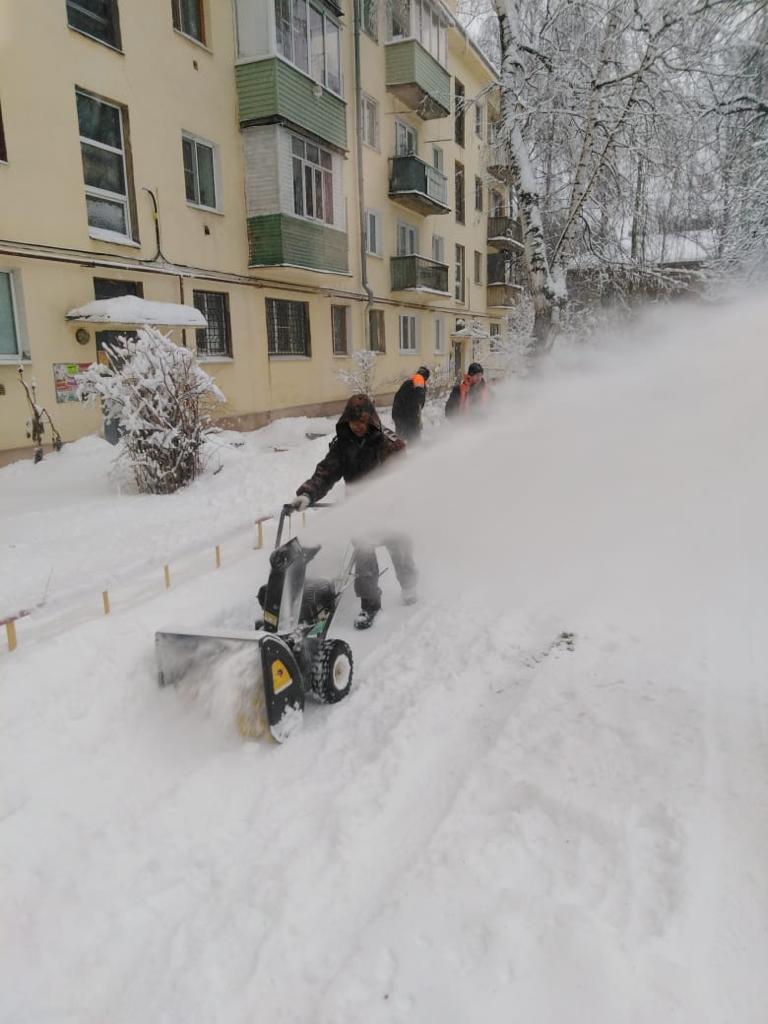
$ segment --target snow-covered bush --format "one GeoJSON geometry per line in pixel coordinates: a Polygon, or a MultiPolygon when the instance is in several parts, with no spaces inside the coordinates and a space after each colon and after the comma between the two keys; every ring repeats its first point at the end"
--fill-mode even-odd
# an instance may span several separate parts
{"type": "Polygon", "coordinates": [[[335,373],[351,394],[365,394],[373,400],[375,396],[377,361],[377,353],[367,350],[359,350],[352,352],[352,369],[340,369],[335,373]]]}
{"type": "Polygon", "coordinates": [[[105,346],[111,365],[92,364],[79,378],[78,395],[85,401],[101,399],[105,419],[118,421],[120,434],[117,463],[128,463],[141,493],[171,494],[195,478],[202,469],[202,448],[210,434],[216,431],[210,420],[209,411],[214,401],[222,402],[226,399],[211,377],[201,369],[191,351],[177,345],[155,328],[145,327],[139,331],[136,339],[121,337],[114,346],[105,346]]]}

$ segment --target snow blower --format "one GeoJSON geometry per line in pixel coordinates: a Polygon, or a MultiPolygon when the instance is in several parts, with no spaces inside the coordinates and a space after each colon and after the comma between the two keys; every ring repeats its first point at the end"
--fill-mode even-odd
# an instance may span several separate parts
{"type": "Polygon", "coordinates": [[[225,713],[234,715],[241,735],[257,738],[267,734],[282,743],[302,721],[305,699],[308,694],[322,703],[336,703],[349,694],[353,673],[352,651],[345,641],[327,636],[337,607],[352,574],[352,559],[348,556],[340,576],[335,579],[306,579],[306,568],[321,546],[303,547],[296,536],[280,544],[285,524],[295,510],[291,504],[282,507],[274,550],[270,554],[270,572],[267,583],[257,592],[262,611],[253,631],[213,630],[205,634],[184,630],[156,632],[155,637],[160,686],[173,685],[225,713]]]}

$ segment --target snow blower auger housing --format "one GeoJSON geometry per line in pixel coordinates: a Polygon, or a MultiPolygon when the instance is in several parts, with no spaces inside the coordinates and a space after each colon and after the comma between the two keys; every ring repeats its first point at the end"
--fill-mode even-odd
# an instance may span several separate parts
{"type": "Polygon", "coordinates": [[[295,536],[281,544],[284,526],[295,509],[286,504],[281,511],[275,547],[270,556],[270,573],[267,583],[259,589],[258,599],[262,612],[253,632],[217,630],[204,634],[192,631],[159,631],[155,636],[160,686],[175,685],[212,704],[222,706],[221,689],[228,691],[223,706],[234,713],[241,735],[257,738],[268,733],[278,742],[283,742],[301,722],[307,693],[323,703],[336,703],[349,694],[353,675],[353,654],[346,641],[329,638],[328,633],[343,592],[352,575],[349,559],[339,579],[306,579],[307,566],[321,548],[303,546],[295,536]]]}

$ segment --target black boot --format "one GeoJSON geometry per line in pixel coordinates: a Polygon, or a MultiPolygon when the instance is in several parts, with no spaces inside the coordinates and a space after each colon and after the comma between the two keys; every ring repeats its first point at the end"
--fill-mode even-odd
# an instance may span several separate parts
{"type": "Polygon", "coordinates": [[[380,610],[380,605],[365,600],[361,602],[361,609],[354,621],[354,627],[357,629],[367,629],[372,625],[376,616],[380,610]]]}

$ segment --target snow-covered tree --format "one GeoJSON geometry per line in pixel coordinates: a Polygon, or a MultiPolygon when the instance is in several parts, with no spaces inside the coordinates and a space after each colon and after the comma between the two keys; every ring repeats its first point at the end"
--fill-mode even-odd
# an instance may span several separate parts
{"type": "Polygon", "coordinates": [[[375,396],[377,363],[377,353],[367,350],[357,350],[352,353],[352,367],[348,369],[341,369],[337,371],[337,376],[348,390],[350,394],[365,394],[373,400],[375,396]]]}
{"type": "Polygon", "coordinates": [[[202,370],[192,352],[177,345],[155,328],[144,327],[135,339],[120,337],[116,345],[107,347],[109,365],[93,364],[79,378],[78,396],[87,401],[101,400],[105,418],[118,421],[120,433],[117,461],[128,463],[141,493],[170,494],[193,480],[202,470],[202,449],[208,437],[215,431],[208,413],[213,403],[226,401],[224,396],[211,377],[202,370]]]}

